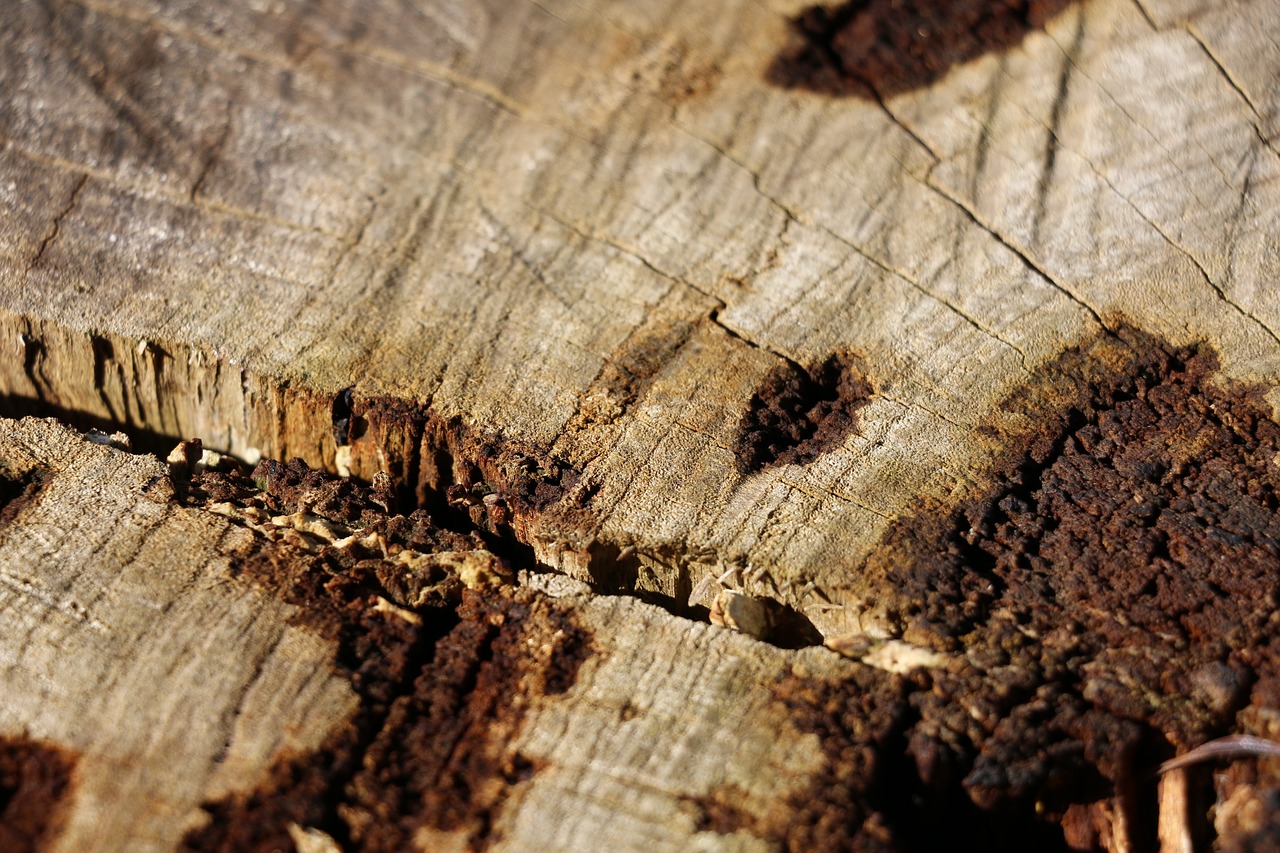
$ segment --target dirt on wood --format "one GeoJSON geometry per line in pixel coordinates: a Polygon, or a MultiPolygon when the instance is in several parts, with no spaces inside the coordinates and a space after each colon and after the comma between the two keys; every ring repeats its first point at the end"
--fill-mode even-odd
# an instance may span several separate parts
{"type": "Polygon", "coordinates": [[[953,66],[1016,46],[1030,30],[1040,29],[1069,4],[1067,0],[853,0],[837,6],[810,6],[791,21],[795,41],[776,58],[767,75],[770,82],[783,87],[808,89],[831,95],[881,99],[929,85],[944,76],[953,66]]]}

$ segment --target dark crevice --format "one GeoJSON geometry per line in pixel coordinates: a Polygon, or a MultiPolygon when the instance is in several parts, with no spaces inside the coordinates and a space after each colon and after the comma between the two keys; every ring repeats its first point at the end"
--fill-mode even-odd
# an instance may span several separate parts
{"type": "Polygon", "coordinates": [[[34,468],[22,471],[10,470],[5,467],[3,460],[0,460],[0,530],[10,524],[25,509],[36,501],[40,493],[52,477],[52,473],[42,468],[34,468]]]}
{"type": "MultiPolygon", "coordinates": [[[[325,407],[333,441],[386,468],[386,478],[376,475],[368,481],[357,474],[349,478],[354,487],[376,486],[385,495],[376,511],[409,516],[419,510],[429,515],[433,524],[453,533],[477,536],[484,546],[512,566],[538,573],[557,573],[538,559],[535,548],[521,531],[528,518],[553,513],[573,528],[592,527],[589,505],[594,490],[579,486],[581,475],[571,463],[537,448],[511,442],[495,432],[485,432],[455,419],[440,418],[428,407],[391,399],[363,397],[349,387],[329,396],[319,396],[312,405],[325,407]]],[[[591,576],[583,579],[597,595],[633,595],[678,617],[707,622],[708,607],[688,602],[687,578],[683,596],[639,586],[636,554],[621,558],[624,550],[608,542],[592,542],[587,549],[591,576]]],[[[166,458],[180,440],[178,436],[59,406],[39,398],[0,395],[0,417],[53,417],[78,428],[106,433],[125,432],[131,441],[129,449],[166,458]]],[[[776,601],[764,600],[779,613],[778,628],[766,640],[787,649],[822,643],[820,634],[801,613],[776,601]]],[[[103,338],[95,344],[95,379],[101,391],[104,367],[117,348],[103,338]]],[[[263,474],[293,466],[295,479],[318,473],[298,459],[288,463],[265,459],[263,474]]],[[[817,400],[818,408],[833,406],[831,401],[817,400]]],[[[836,419],[828,417],[824,422],[831,429],[836,419]]],[[[820,438],[805,445],[812,451],[820,438]]],[[[285,427],[282,410],[278,429],[285,427]]]]}
{"type": "Polygon", "coordinates": [[[22,334],[19,339],[22,347],[23,369],[24,373],[32,387],[38,389],[43,387],[42,377],[38,375],[41,357],[44,351],[43,343],[37,339],[27,334],[22,334]]]}
{"type": "Polygon", "coordinates": [[[91,340],[94,362],[94,385],[97,390],[100,398],[112,421],[120,420],[106,392],[106,367],[114,360],[114,350],[110,341],[98,336],[92,336],[91,340]]]}
{"type": "Polygon", "coordinates": [[[41,262],[47,250],[57,239],[61,232],[64,220],[69,216],[76,206],[79,195],[87,183],[89,174],[85,173],[78,176],[70,191],[67,203],[55,216],[48,232],[42,239],[27,267],[27,273],[32,272],[41,262]]]}
{"type": "MultiPolygon", "coordinates": [[[[480,425],[436,413],[428,403],[365,395],[353,386],[326,393],[290,388],[287,382],[251,374],[204,352],[91,332],[80,345],[57,328],[33,330],[29,323],[21,338],[30,388],[0,396],[0,417],[52,417],[86,431],[127,434],[129,450],[167,458],[175,445],[204,430],[203,449],[228,457],[238,453],[255,460],[264,455],[285,459],[301,451],[313,466],[349,474],[353,482],[391,490],[383,511],[405,516],[424,509],[438,526],[456,533],[478,533],[490,549],[513,565],[537,573],[561,571],[538,558],[544,548],[580,550],[568,559],[584,567],[576,577],[605,595],[637,595],[677,616],[705,621],[708,608],[686,603],[694,588],[682,559],[658,561],[675,571],[674,589],[649,571],[642,577],[614,564],[625,549],[594,538],[600,523],[592,502],[600,485],[584,481],[574,462],[480,425]],[[86,409],[64,406],[63,400],[84,400],[86,409]],[[56,387],[45,382],[49,369],[57,375],[56,387]]],[[[583,429],[607,422],[636,402],[692,336],[697,324],[656,322],[627,340],[593,386],[597,392],[575,427],[583,429]]],[[[814,368],[815,381],[798,363],[783,361],[816,388],[799,446],[783,453],[789,459],[822,453],[826,439],[839,440],[851,401],[841,397],[840,376],[832,393],[823,364],[814,368]]],[[[790,648],[817,642],[819,636],[805,620],[778,603],[786,624],[770,641],[790,648]]],[[[859,370],[843,368],[850,356],[838,353],[830,360],[851,376],[859,370]]]]}
{"type": "Polygon", "coordinates": [[[346,388],[334,395],[331,407],[331,418],[334,442],[336,446],[343,446],[348,444],[351,434],[354,393],[352,388],[346,388]]]}
{"type": "Polygon", "coordinates": [[[91,414],[79,409],[72,409],[41,399],[0,393],[0,417],[13,419],[25,417],[52,418],[83,431],[94,431],[107,434],[123,432],[129,437],[129,449],[136,453],[150,453],[164,459],[181,438],[113,418],[91,414]]]}

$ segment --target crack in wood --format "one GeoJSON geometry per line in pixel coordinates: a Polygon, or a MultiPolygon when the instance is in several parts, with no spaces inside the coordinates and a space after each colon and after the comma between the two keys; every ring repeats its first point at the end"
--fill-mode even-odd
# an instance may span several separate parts
{"type": "Polygon", "coordinates": [[[48,231],[42,239],[26,269],[29,275],[40,263],[45,253],[48,249],[61,234],[63,221],[69,216],[76,206],[78,198],[88,181],[88,174],[81,174],[74,182],[67,201],[59,212],[55,214],[48,231]]]}
{"type": "MultiPolygon", "coordinates": [[[[340,445],[347,452],[342,465],[366,482],[390,472],[394,505],[404,511],[423,507],[466,528],[486,531],[492,547],[520,566],[545,572],[547,552],[564,546],[580,553],[585,578],[599,594],[635,594],[679,616],[705,619],[705,610],[653,589],[618,583],[613,562],[622,547],[599,539],[599,523],[589,507],[594,489],[566,462],[543,451],[507,440],[497,433],[439,417],[426,405],[367,397],[352,387],[326,395],[291,391],[288,381],[259,376],[242,368],[227,372],[224,360],[179,350],[167,354],[148,342],[134,343],[99,334],[82,338],[91,368],[83,377],[93,387],[35,388],[36,399],[0,398],[3,414],[53,414],[64,420],[109,432],[122,429],[131,434],[135,451],[165,455],[179,437],[192,434],[197,425],[244,418],[235,449],[210,443],[209,450],[238,450],[241,456],[287,455],[293,447],[326,448],[318,463],[333,471],[340,445]],[[52,401],[83,398],[101,401],[102,410],[92,412],[63,408],[52,401]],[[248,405],[254,399],[271,401],[266,408],[248,405]],[[126,423],[118,420],[120,411],[131,415],[126,423]]],[[[640,342],[630,370],[621,373],[624,397],[642,393],[647,373],[661,368],[640,342]]],[[[656,342],[661,359],[694,331],[691,324],[674,343],[656,342]]],[[[796,613],[787,617],[811,636],[816,632],[796,613]]],[[[57,375],[64,381],[75,377],[78,371],[60,368],[57,375]]],[[[69,355],[61,351],[53,355],[61,364],[69,355]]],[[[775,642],[790,643],[788,635],[779,633],[775,642]]]]}
{"type": "Polygon", "coordinates": [[[1015,256],[1030,271],[1064,296],[1071,302],[1081,307],[1102,330],[1112,331],[1111,327],[1103,318],[1099,311],[1071,290],[1056,280],[1042,265],[1035,261],[1027,251],[1019,247],[997,230],[983,222],[971,207],[952,194],[939,183],[930,180],[928,186],[962,213],[967,220],[987,234],[1015,256]]]}

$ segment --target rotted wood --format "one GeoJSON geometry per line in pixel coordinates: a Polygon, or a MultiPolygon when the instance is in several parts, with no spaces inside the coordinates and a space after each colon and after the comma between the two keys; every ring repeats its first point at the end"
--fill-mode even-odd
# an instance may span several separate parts
{"type": "Polygon", "coordinates": [[[1172,0],[947,4],[864,2],[818,11],[793,2],[185,4],[9,1],[0,32],[0,387],[5,415],[43,415],[120,438],[98,444],[49,421],[5,421],[0,433],[4,477],[5,756],[62,792],[57,819],[22,833],[62,849],[280,846],[582,848],[750,849],[924,845],[999,817],[1007,842],[1129,849],[1190,843],[1251,844],[1273,831],[1271,757],[1236,753],[1216,789],[1204,764],[1175,768],[1157,790],[1155,768],[1222,736],[1276,737],[1280,302],[1274,294],[1280,5],[1172,0]],[[451,719],[452,753],[427,736],[451,719]],[[924,826],[912,808],[948,817],[924,826]]]}
{"type": "Polygon", "coordinates": [[[703,801],[732,796],[725,810],[786,824],[786,803],[822,763],[821,750],[776,701],[773,687],[798,675],[842,679],[861,667],[818,647],[786,652],[738,633],[687,621],[629,597],[599,597],[561,577],[505,577],[494,558],[466,537],[391,518],[345,481],[294,481],[286,473],[262,485],[209,471],[191,480],[149,455],[132,455],[102,436],[92,440],[52,420],[6,421],[0,439],[6,482],[27,484],[6,503],[0,551],[6,667],[3,727],[16,739],[0,746],[0,755],[38,747],[69,767],[57,785],[38,785],[40,761],[23,760],[5,784],[26,794],[5,807],[6,825],[32,812],[46,817],[35,838],[51,850],[171,850],[183,843],[195,849],[333,849],[333,836],[372,849],[460,849],[497,838],[507,849],[585,848],[605,835],[670,849],[769,849],[769,843],[744,831],[721,836],[708,829],[703,801]],[[355,531],[310,512],[271,515],[275,499],[302,500],[331,517],[363,510],[365,526],[355,531]],[[404,766],[433,781],[408,780],[394,778],[404,766]],[[336,805],[351,828],[334,830],[336,805]],[[333,562],[350,588],[335,587],[333,562]],[[344,793],[342,773],[357,780],[344,793]],[[324,780],[308,788],[308,772],[324,780]]]}

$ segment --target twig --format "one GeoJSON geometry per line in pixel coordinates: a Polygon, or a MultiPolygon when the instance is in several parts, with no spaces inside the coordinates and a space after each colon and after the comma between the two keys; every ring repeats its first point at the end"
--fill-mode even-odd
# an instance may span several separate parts
{"type": "Polygon", "coordinates": [[[1207,742],[1182,755],[1161,764],[1156,772],[1161,774],[1190,765],[1220,758],[1233,758],[1251,756],[1261,756],[1280,757],[1280,742],[1249,735],[1232,735],[1207,742]]]}

